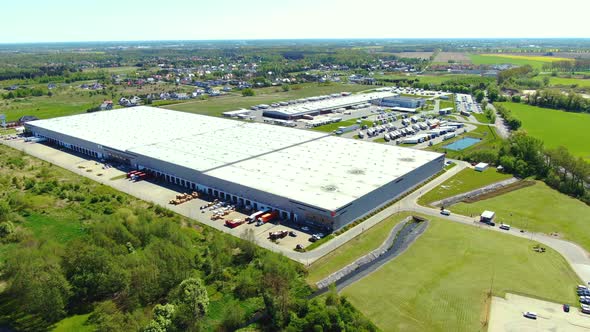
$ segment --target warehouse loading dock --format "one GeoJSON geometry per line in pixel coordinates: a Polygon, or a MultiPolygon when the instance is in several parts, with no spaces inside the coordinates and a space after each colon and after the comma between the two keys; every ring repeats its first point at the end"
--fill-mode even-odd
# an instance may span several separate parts
{"type": "Polygon", "coordinates": [[[438,172],[443,166],[445,158],[441,154],[334,137],[321,133],[255,123],[246,123],[149,107],[128,108],[31,122],[26,126],[35,136],[43,138],[56,145],[83,153],[94,158],[113,158],[134,168],[152,173],[157,178],[180,186],[239,204],[248,204],[258,209],[268,208],[279,211],[282,218],[300,223],[312,223],[330,230],[338,229],[382,206],[438,172]]]}

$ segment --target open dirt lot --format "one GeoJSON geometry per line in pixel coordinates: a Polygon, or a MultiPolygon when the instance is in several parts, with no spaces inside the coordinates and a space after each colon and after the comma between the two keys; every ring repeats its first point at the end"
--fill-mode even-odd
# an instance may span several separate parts
{"type": "Polygon", "coordinates": [[[517,295],[506,293],[506,299],[497,297],[493,297],[488,332],[525,332],[550,331],[554,332],[563,331],[590,331],[590,315],[582,314],[577,308],[572,306],[569,313],[563,312],[562,308],[562,304],[554,303],[517,295]],[[523,317],[523,313],[528,311],[537,313],[537,319],[535,320],[523,317]]]}
{"type": "Polygon", "coordinates": [[[247,229],[252,229],[256,243],[263,247],[276,251],[292,251],[298,243],[305,247],[311,244],[308,240],[314,230],[310,230],[307,234],[301,230],[299,226],[290,223],[286,224],[277,221],[258,226],[254,224],[243,224],[233,229],[225,226],[224,221],[228,219],[244,219],[250,212],[241,212],[234,211],[218,220],[210,220],[215,211],[208,209],[200,209],[210,201],[203,199],[194,199],[179,205],[172,205],[168,202],[180,193],[190,192],[187,188],[171,185],[167,183],[144,181],[135,182],[125,178],[126,170],[113,167],[106,167],[103,163],[90,159],[86,156],[77,155],[42,144],[25,142],[21,140],[4,141],[8,145],[23,151],[29,154],[116,189],[146,201],[166,207],[175,212],[222,231],[241,237],[247,229]],[[295,231],[296,237],[287,236],[273,243],[268,238],[269,232],[275,232],[280,230],[295,231]]]}
{"type": "Polygon", "coordinates": [[[448,63],[449,60],[452,60],[456,62],[468,63],[472,62],[466,53],[458,52],[441,52],[439,53],[438,53],[434,60],[434,62],[443,63],[448,63]]]}

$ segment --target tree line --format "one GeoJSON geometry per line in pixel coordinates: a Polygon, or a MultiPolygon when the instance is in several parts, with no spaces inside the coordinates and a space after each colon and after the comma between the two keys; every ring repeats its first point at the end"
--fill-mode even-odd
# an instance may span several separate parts
{"type": "Polygon", "coordinates": [[[544,90],[539,90],[529,96],[526,102],[530,105],[563,110],[571,112],[581,112],[590,113],[590,101],[584,98],[579,94],[572,92],[564,94],[559,91],[546,89],[544,90]]]}
{"type": "Polygon", "coordinates": [[[494,106],[498,112],[502,117],[504,121],[509,128],[514,131],[519,129],[521,127],[522,123],[519,119],[513,116],[510,110],[502,105],[496,104],[494,106]]]}
{"type": "Polygon", "coordinates": [[[512,173],[519,177],[524,178],[533,176],[561,192],[579,199],[590,205],[590,193],[585,185],[590,182],[590,164],[580,157],[575,157],[563,146],[553,149],[547,149],[541,140],[530,136],[525,131],[516,131],[501,145],[499,150],[490,150],[474,151],[465,157],[469,160],[486,162],[502,166],[505,172],[512,173]]]}
{"type": "Polygon", "coordinates": [[[233,331],[257,317],[256,328],[268,331],[300,331],[305,330],[340,331],[345,330],[374,331],[375,327],[342,297],[332,294],[325,298],[307,300],[313,291],[305,282],[306,271],[303,266],[255,245],[253,232],[245,232],[240,239],[203,226],[192,226],[192,221],[174,214],[165,208],[149,204],[46,164],[5,147],[0,147],[0,270],[7,289],[0,295],[0,322],[19,331],[46,331],[56,322],[69,315],[90,313],[89,322],[99,331],[195,331],[206,330],[233,331]],[[31,230],[30,217],[40,215],[51,220],[66,219],[79,226],[76,237],[62,241],[31,230]]]}

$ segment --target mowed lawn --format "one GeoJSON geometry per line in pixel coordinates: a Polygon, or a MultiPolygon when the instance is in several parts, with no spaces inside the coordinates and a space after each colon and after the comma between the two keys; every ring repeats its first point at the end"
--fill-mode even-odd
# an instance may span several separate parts
{"type": "Polygon", "coordinates": [[[260,104],[268,104],[276,102],[309,97],[313,96],[344,92],[357,92],[371,89],[370,86],[347,84],[340,84],[320,85],[313,83],[308,83],[293,86],[288,92],[281,91],[281,87],[272,87],[268,88],[254,89],[256,95],[251,97],[244,97],[238,92],[223,96],[210,98],[206,100],[190,101],[183,103],[164,106],[168,109],[187,112],[213,116],[221,116],[223,112],[244,108],[248,109],[252,106],[260,104]]]}
{"type": "Polygon", "coordinates": [[[468,168],[464,169],[438,186],[422,196],[418,200],[419,204],[424,205],[446,198],[480,188],[496,182],[511,178],[513,176],[509,174],[499,173],[495,168],[491,167],[482,172],[475,171],[474,169],[468,168]]]}
{"type": "Polygon", "coordinates": [[[496,212],[498,222],[502,222],[531,231],[546,233],[558,232],[564,239],[575,242],[590,252],[590,207],[580,201],[560,193],[541,182],[537,182],[534,186],[527,187],[510,192],[503,195],[472,203],[459,203],[451,207],[454,212],[467,215],[472,214],[479,214],[486,209],[496,212]]]}
{"type": "Polygon", "coordinates": [[[577,156],[581,156],[590,162],[590,114],[568,112],[544,108],[516,103],[506,102],[500,104],[511,110],[514,116],[522,121],[522,128],[526,130],[530,135],[543,140],[546,147],[553,148],[563,145],[572,153],[577,156]]]}
{"type": "Polygon", "coordinates": [[[557,61],[573,61],[573,59],[555,57],[533,56],[522,55],[500,54],[470,54],[469,56],[473,64],[480,65],[507,64],[511,64],[520,66],[529,65],[534,68],[538,69],[542,68],[543,64],[552,62],[557,61]]]}
{"type": "Polygon", "coordinates": [[[343,290],[352,304],[384,331],[485,331],[490,288],[494,296],[503,296],[508,292],[533,296],[560,303],[578,304],[574,289],[579,280],[564,259],[556,252],[549,248],[542,254],[533,251],[534,242],[481,228],[451,222],[429,217],[431,223],[426,232],[399,257],[387,263],[380,269],[343,290]]]}
{"type": "Polygon", "coordinates": [[[364,231],[361,235],[357,236],[315,262],[308,267],[309,274],[306,279],[310,285],[314,286],[316,282],[326,277],[353,262],[364,255],[380,246],[389,235],[392,228],[404,219],[412,214],[408,212],[403,212],[392,215],[369,229],[364,231]]]}

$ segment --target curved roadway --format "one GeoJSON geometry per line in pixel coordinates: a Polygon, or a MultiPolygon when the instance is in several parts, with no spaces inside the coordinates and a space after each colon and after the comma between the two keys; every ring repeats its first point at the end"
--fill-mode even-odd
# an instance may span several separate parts
{"type": "Polygon", "coordinates": [[[590,282],[590,258],[587,252],[581,247],[574,243],[556,238],[540,233],[535,233],[527,232],[521,233],[520,229],[512,228],[508,231],[502,230],[497,227],[490,227],[480,223],[474,218],[457,214],[452,214],[449,216],[442,216],[439,209],[422,206],[417,203],[418,198],[468,166],[467,162],[459,161],[454,161],[457,165],[443,174],[407,196],[391,206],[344,233],[331,240],[313,251],[302,253],[290,253],[286,255],[305,264],[309,264],[322,257],[361,233],[390,215],[399,212],[408,211],[438,217],[471,226],[478,227],[536,241],[554,249],[561,254],[572,267],[576,273],[585,283],[590,282]]]}

